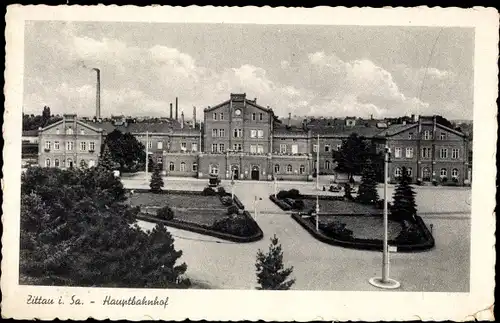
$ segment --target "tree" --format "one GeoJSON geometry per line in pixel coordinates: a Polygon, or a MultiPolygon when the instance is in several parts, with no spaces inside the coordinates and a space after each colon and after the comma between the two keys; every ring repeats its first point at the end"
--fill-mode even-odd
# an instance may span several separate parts
{"type": "Polygon", "coordinates": [[[375,171],[372,163],[370,159],[368,159],[363,170],[362,179],[361,183],[358,190],[358,195],[357,199],[362,203],[368,204],[376,202],[379,198],[377,190],[376,172],[375,171]]]}
{"type": "Polygon", "coordinates": [[[293,271],[293,267],[284,268],[283,259],[283,251],[275,234],[271,241],[268,253],[264,254],[261,250],[258,251],[257,256],[256,268],[257,270],[257,281],[260,286],[256,289],[265,290],[289,290],[291,286],[295,283],[295,279],[287,279],[293,271]]]}
{"type": "Polygon", "coordinates": [[[152,175],[150,183],[150,191],[154,193],[161,193],[162,189],[164,186],[163,178],[162,177],[160,173],[160,167],[158,166],[156,166],[152,175]]]}
{"type": "Polygon", "coordinates": [[[416,207],[415,196],[415,192],[411,184],[411,178],[408,173],[406,167],[402,167],[402,175],[399,182],[396,187],[393,197],[393,205],[391,209],[391,215],[396,219],[402,221],[411,221],[415,220],[415,216],[417,211],[416,207]]]}
{"type": "Polygon", "coordinates": [[[103,151],[100,158],[98,163],[98,167],[104,169],[108,171],[112,171],[120,169],[120,165],[116,162],[114,160],[107,144],[104,144],[103,151]]]}
{"type": "Polygon", "coordinates": [[[52,168],[32,168],[22,175],[21,198],[21,221],[20,276],[32,278],[37,284],[50,285],[149,288],[172,288],[187,287],[189,282],[182,277],[187,268],[186,263],[176,264],[183,252],[174,248],[174,239],[164,226],[158,225],[150,232],[143,231],[136,225],[132,225],[139,208],[131,208],[126,202],[126,196],[122,183],[109,172],[102,168],[63,170],[52,168]]]}
{"type": "Polygon", "coordinates": [[[140,142],[130,133],[123,133],[118,130],[114,130],[106,136],[105,145],[108,145],[111,153],[112,159],[120,165],[119,171],[123,172],[135,172],[144,167],[146,154],[144,145],[140,142]]]}
{"type": "Polygon", "coordinates": [[[336,171],[347,173],[350,181],[352,180],[352,176],[356,174],[360,174],[362,171],[364,163],[370,152],[369,149],[370,148],[365,141],[365,138],[359,137],[356,133],[352,133],[348,138],[343,141],[341,148],[338,152],[334,152],[333,157],[337,164],[336,171]]]}

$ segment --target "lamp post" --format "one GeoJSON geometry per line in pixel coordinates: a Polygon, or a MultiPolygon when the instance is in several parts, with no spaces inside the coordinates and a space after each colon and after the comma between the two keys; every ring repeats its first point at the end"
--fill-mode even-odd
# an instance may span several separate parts
{"type": "Polygon", "coordinates": [[[369,282],[374,286],[379,288],[388,289],[395,289],[400,287],[400,283],[397,281],[389,278],[389,260],[388,231],[388,216],[387,185],[388,167],[390,151],[389,147],[386,144],[384,155],[384,199],[383,220],[384,226],[383,249],[382,273],[382,277],[376,277],[370,278],[369,282]]]}
{"type": "Polygon", "coordinates": [[[319,198],[317,194],[316,199],[316,210],[315,208],[316,214],[316,230],[318,233],[319,229],[319,214],[320,210],[319,205],[319,198]]]}
{"type": "Polygon", "coordinates": [[[320,142],[320,137],[318,133],[317,142],[317,149],[316,154],[317,152],[316,163],[316,189],[319,190],[319,160],[320,142]]]}
{"type": "Polygon", "coordinates": [[[234,202],[234,187],[235,183],[234,179],[235,173],[233,168],[232,173],[231,188],[231,197],[234,202]]]}
{"type": "Polygon", "coordinates": [[[275,175],[274,178],[274,197],[277,198],[277,180],[275,175]]]}
{"type": "Polygon", "coordinates": [[[146,183],[148,180],[148,175],[149,157],[149,138],[148,131],[146,131],[146,150],[145,171],[145,175],[146,183]]]}
{"type": "Polygon", "coordinates": [[[254,220],[256,220],[257,216],[257,196],[254,196],[254,220]]]}

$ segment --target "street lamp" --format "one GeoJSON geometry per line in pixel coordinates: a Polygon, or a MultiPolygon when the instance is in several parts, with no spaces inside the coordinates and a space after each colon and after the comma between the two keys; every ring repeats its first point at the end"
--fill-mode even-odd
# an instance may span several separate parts
{"type": "Polygon", "coordinates": [[[146,152],[145,169],[145,173],[146,183],[148,180],[148,176],[149,158],[149,134],[147,130],[146,132],[146,152]]]}
{"type": "Polygon", "coordinates": [[[275,175],[274,178],[274,197],[277,198],[277,180],[275,175]]]}
{"type": "Polygon", "coordinates": [[[400,287],[400,283],[393,279],[389,278],[389,258],[388,251],[389,253],[388,238],[388,213],[387,186],[388,166],[390,153],[390,149],[386,144],[384,151],[384,204],[383,219],[384,227],[383,250],[382,277],[374,277],[369,279],[370,284],[376,287],[386,289],[395,289],[400,287]]]}
{"type": "Polygon", "coordinates": [[[234,182],[235,172],[233,168],[232,173],[231,188],[231,195],[233,201],[234,199],[234,190],[235,180],[234,182]]]}
{"type": "Polygon", "coordinates": [[[316,230],[318,233],[319,229],[319,214],[320,210],[319,205],[319,198],[317,194],[316,199],[316,210],[315,208],[316,214],[316,230]]]}

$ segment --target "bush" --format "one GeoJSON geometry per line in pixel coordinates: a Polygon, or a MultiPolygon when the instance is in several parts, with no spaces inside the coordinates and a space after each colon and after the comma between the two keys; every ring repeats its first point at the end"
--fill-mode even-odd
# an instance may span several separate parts
{"type": "Polygon", "coordinates": [[[225,196],[227,194],[225,189],[223,188],[225,187],[218,187],[217,191],[220,196],[225,196]]]}
{"type": "MultiPolygon", "coordinates": [[[[377,209],[383,209],[384,207],[384,199],[381,199],[377,201],[375,205],[377,209]]],[[[392,207],[392,205],[389,201],[388,203],[388,210],[390,211],[392,207]]]]}
{"type": "Polygon", "coordinates": [[[278,192],[276,196],[279,199],[284,199],[288,197],[288,191],[287,191],[282,190],[278,192]]]}
{"type": "Polygon", "coordinates": [[[420,186],[421,184],[422,186],[422,181],[419,177],[416,182],[416,184],[420,186]]]}
{"type": "Polygon", "coordinates": [[[442,177],[441,180],[442,183],[446,183],[448,181],[447,177],[442,177]]]}
{"type": "MultiPolygon", "coordinates": [[[[346,224],[338,222],[339,221],[334,221],[327,224],[323,224],[320,222],[319,228],[328,236],[332,237],[333,238],[344,240],[352,240],[353,238],[353,231],[348,229],[346,229],[346,224]]],[[[312,221],[316,221],[312,218],[311,217],[312,221]]]]}
{"type": "Polygon", "coordinates": [[[235,215],[229,215],[221,219],[215,221],[212,226],[213,230],[234,235],[243,237],[252,235],[257,232],[257,227],[254,221],[248,218],[249,217],[233,214],[235,215]]]}
{"type": "Polygon", "coordinates": [[[437,180],[433,179],[432,182],[433,185],[435,186],[439,185],[438,184],[437,180]]]}
{"type": "Polygon", "coordinates": [[[351,185],[346,183],[344,189],[344,197],[348,200],[352,201],[354,199],[352,195],[352,190],[351,185]]]}
{"type": "Polygon", "coordinates": [[[293,204],[292,203],[292,208],[295,209],[300,210],[304,209],[305,205],[303,200],[295,200],[293,204]]]}
{"type": "Polygon", "coordinates": [[[217,194],[213,188],[209,187],[205,187],[202,192],[202,195],[207,196],[213,196],[217,195],[217,194]]]}
{"type": "Polygon", "coordinates": [[[233,203],[233,201],[231,197],[229,196],[222,196],[221,199],[221,203],[225,206],[231,206],[233,203]]]}
{"type": "Polygon", "coordinates": [[[166,220],[173,220],[174,216],[174,213],[172,209],[168,206],[165,206],[157,210],[156,216],[161,219],[166,220]]]}
{"type": "Polygon", "coordinates": [[[291,189],[287,191],[281,190],[283,191],[278,192],[277,197],[279,199],[284,199],[288,198],[293,199],[297,199],[301,197],[299,190],[295,189],[291,189]]]}
{"type": "Polygon", "coordinates": [[[227,214],[230,215],[234,214],[238,214],[239,209],[236,205],[232,205],[227,208],[227,214]]]}
{"type": "Polygon", "coordinates": [[[420,243],[422,242],[424,237],[423,236],[420,230],[414,225],[413,225],[403,229],[396,238],[395,242],[399,244],[415,244],[420,243]]]}

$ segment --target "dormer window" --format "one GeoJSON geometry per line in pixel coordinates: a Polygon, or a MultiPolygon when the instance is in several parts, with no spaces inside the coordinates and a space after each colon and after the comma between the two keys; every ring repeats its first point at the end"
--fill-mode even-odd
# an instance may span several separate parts
{"type": "Polygon", "coordinates": [[[424,133],[424,140],[430,140],[431,138],[431,132],[429,130],[425,130],[424,133]]]}
{"type": "Polygon", "coordinates": [[[440,135],[440,140],[446,140],[446,136],[447,137],[445,132],[441,132],[440,135]]]}
{"type": "Polygon", "coordinates": [[[60,131],[57,127],[56,132],[56,134],[59,135],[60,133],[60,131]]]}
{"type": "Polygon", "coordinates": [[[213,120],[217,120],[217,113],[213,113],[213,120]]]}

